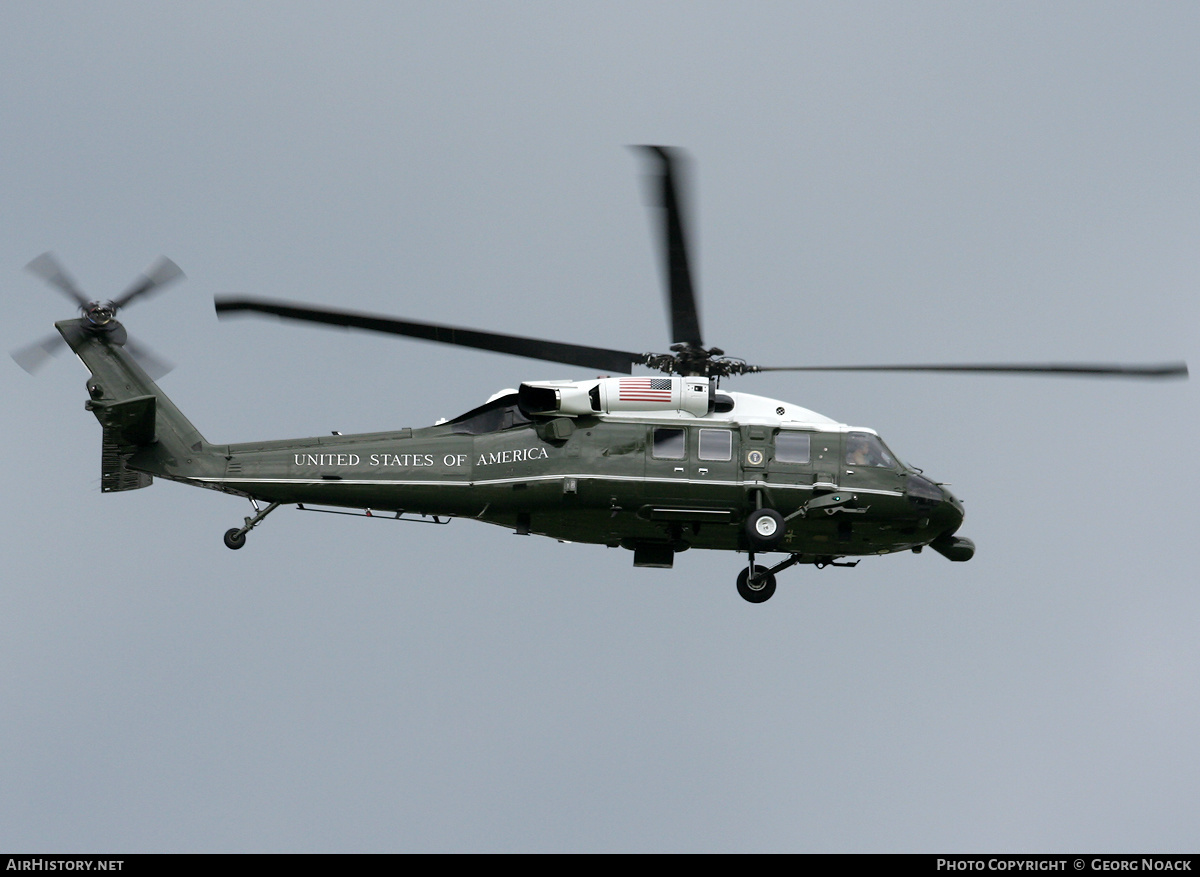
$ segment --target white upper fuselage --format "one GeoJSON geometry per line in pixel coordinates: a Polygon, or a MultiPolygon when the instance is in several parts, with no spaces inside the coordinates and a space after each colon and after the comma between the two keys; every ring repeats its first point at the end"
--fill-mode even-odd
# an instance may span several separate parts
{"type": "MultiPolygon", "coordinates": [[[[711,413],[709,379],[676,377],[655,379],[655,383],[670,384],[672,388],[653,391],[631,398],[623,394],[621,386],[635,379],[617,378],[601,378],[588,381],[535,381],[522,384],[522,392],[527,388],[539,388],[554,395],[539,397],[546,404],[540,411],[545,414],[559,414],[570,417],[586,415],[609,421],[650,421],[657,422],[750,424],[834,432],[864,432],[876,434],[874,429],[850,426],[795,404],[752,394],[733,392],[716,394],[721,401],[711,413]],[[662,397],[657,400],[648,399],[656,392],[662,397]]],[[[518,391],[507,389],[494,394],[489,401],[518,391]]]]}
{"type": "Polygon", "coordinates": [[[623,412],[599,416],[601,420],[671,421],[705,423],[722,422],[733,424],[752,424],[795,429],[817,429],[827,432],[865,432],[878,435],[874,429],[844,424],[811,410],[792,403],[747,393],[730,392],[723,394],[733,399],[734,403],[732,410],[715,412],[698,417],[685,411],[665,411],[623,412]]]}

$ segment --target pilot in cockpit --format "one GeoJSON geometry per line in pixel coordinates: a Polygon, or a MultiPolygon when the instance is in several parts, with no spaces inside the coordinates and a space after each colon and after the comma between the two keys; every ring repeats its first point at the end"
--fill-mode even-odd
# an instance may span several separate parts
{"type": "Polygon", "coordinates": [[[850,433],[847,438],[846,464],[865,467],[889,467],[893,464],[890,456],[883,448],[882,444],[876,437],[862,433],[850,433]]]}

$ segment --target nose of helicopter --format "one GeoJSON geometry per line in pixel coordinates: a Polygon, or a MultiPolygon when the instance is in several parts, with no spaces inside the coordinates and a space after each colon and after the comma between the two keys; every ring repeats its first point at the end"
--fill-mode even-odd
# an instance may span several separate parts
{"type": "Polygon", "coordinates": [[[941,507],[945,514],[953,520],[955,530],[961,524],[965,516],[965,511],[962,502],[956,498],[953,494],[944,487],[941,487],[944,496],[941,507]]]}
{"type": "Polygon", "coordinates": [[[962,562],[972,559],[975,548],[972,540],[954,535],[965,519],[965,512],[962,502],[942,486],[943,498],[932,516],[931,524],[941,531],[940,535],[930,543],[930,547],[952,561],[962,562]]]}
{"type": "Polygon", "coordinates": [[[974,544],[968,539],[954,535],[961,525],[965,516],[963,504],[945,487],[916,472],[910,472],[907,477],[906,491],[909,499],[928,510],[928,528],[937,535],[928,545],[952,561],[967,561],[974,555],[974,544]]]}

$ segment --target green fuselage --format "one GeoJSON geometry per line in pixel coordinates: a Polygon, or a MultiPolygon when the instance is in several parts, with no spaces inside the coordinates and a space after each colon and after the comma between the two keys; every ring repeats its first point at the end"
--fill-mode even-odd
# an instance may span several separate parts
{"type": "Polygon", "coordinates": [[[554,440],[539,423],[525,423],[483,434],[469,434],[457,423],[386,433],[234,445],[224,448],[224,472],[184,479],[269,501],[471,518],[565,541],[631,546],[641,542],[670,542],[676,546],[732,550],[746,547],[740,524],[751,510],[765,504],[788,516],[817,496],[846,491],[854,499],[829,511],[819,510],[792,519],[780,550],[823,556],[877,554],[913,548],[956,528],[962,518],[961,506],[947,494],[941,501],[911,497],[906,488],[912,474],[901,466],[853,470],[841,465],[843,434],[812,431],[813,462],[779,463],[772,454],[772,431],[725,422],[734,450],[727,461],[699,460],[696,431],[713,425],[670,426],[688,433],[683,457],[663,460],[653,456],[652,422],[589,418],[575,421],[568,437],[554,440]],[[753,467],[746,462],[752,449],[760,449],[762,464],[753,467]]]}
{"type": "Polygon", "coordinates": [[[270,502],[469,518],[566,541],[626,546],[747,550],[746,518],[757,508],[772,508],[787,518],[785,535],[775,550],[818,560],[917,548],[953,534],[963,519],[962,506],[950,493],[892,458],[874,434],[824,420],[774,420],[786,404],[738,393],[739,405],[722,414],[695,416],[674,412],[569,417],[526,415],[515,393],[502,396],[454,420],[427,428],[229,445],[209,443],[124,350],[121,326],[97,329],[77,319],[57,326],[91,372],[88,407],[104,427],[103,490],[142,488],[155,476],[270,502]],[[872,445],[872,453],[856,459],[856,443],[872,445]]]}

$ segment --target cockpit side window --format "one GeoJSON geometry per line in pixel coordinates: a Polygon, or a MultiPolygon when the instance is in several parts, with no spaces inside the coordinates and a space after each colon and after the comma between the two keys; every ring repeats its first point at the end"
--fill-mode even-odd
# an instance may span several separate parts
{"type": "Polygon", "coordinates": [[[856,432],[847,433],[846,448],[846,464],[861,467],[896,468],[896,461],[877,436],[868,433],[856,432]]]}

